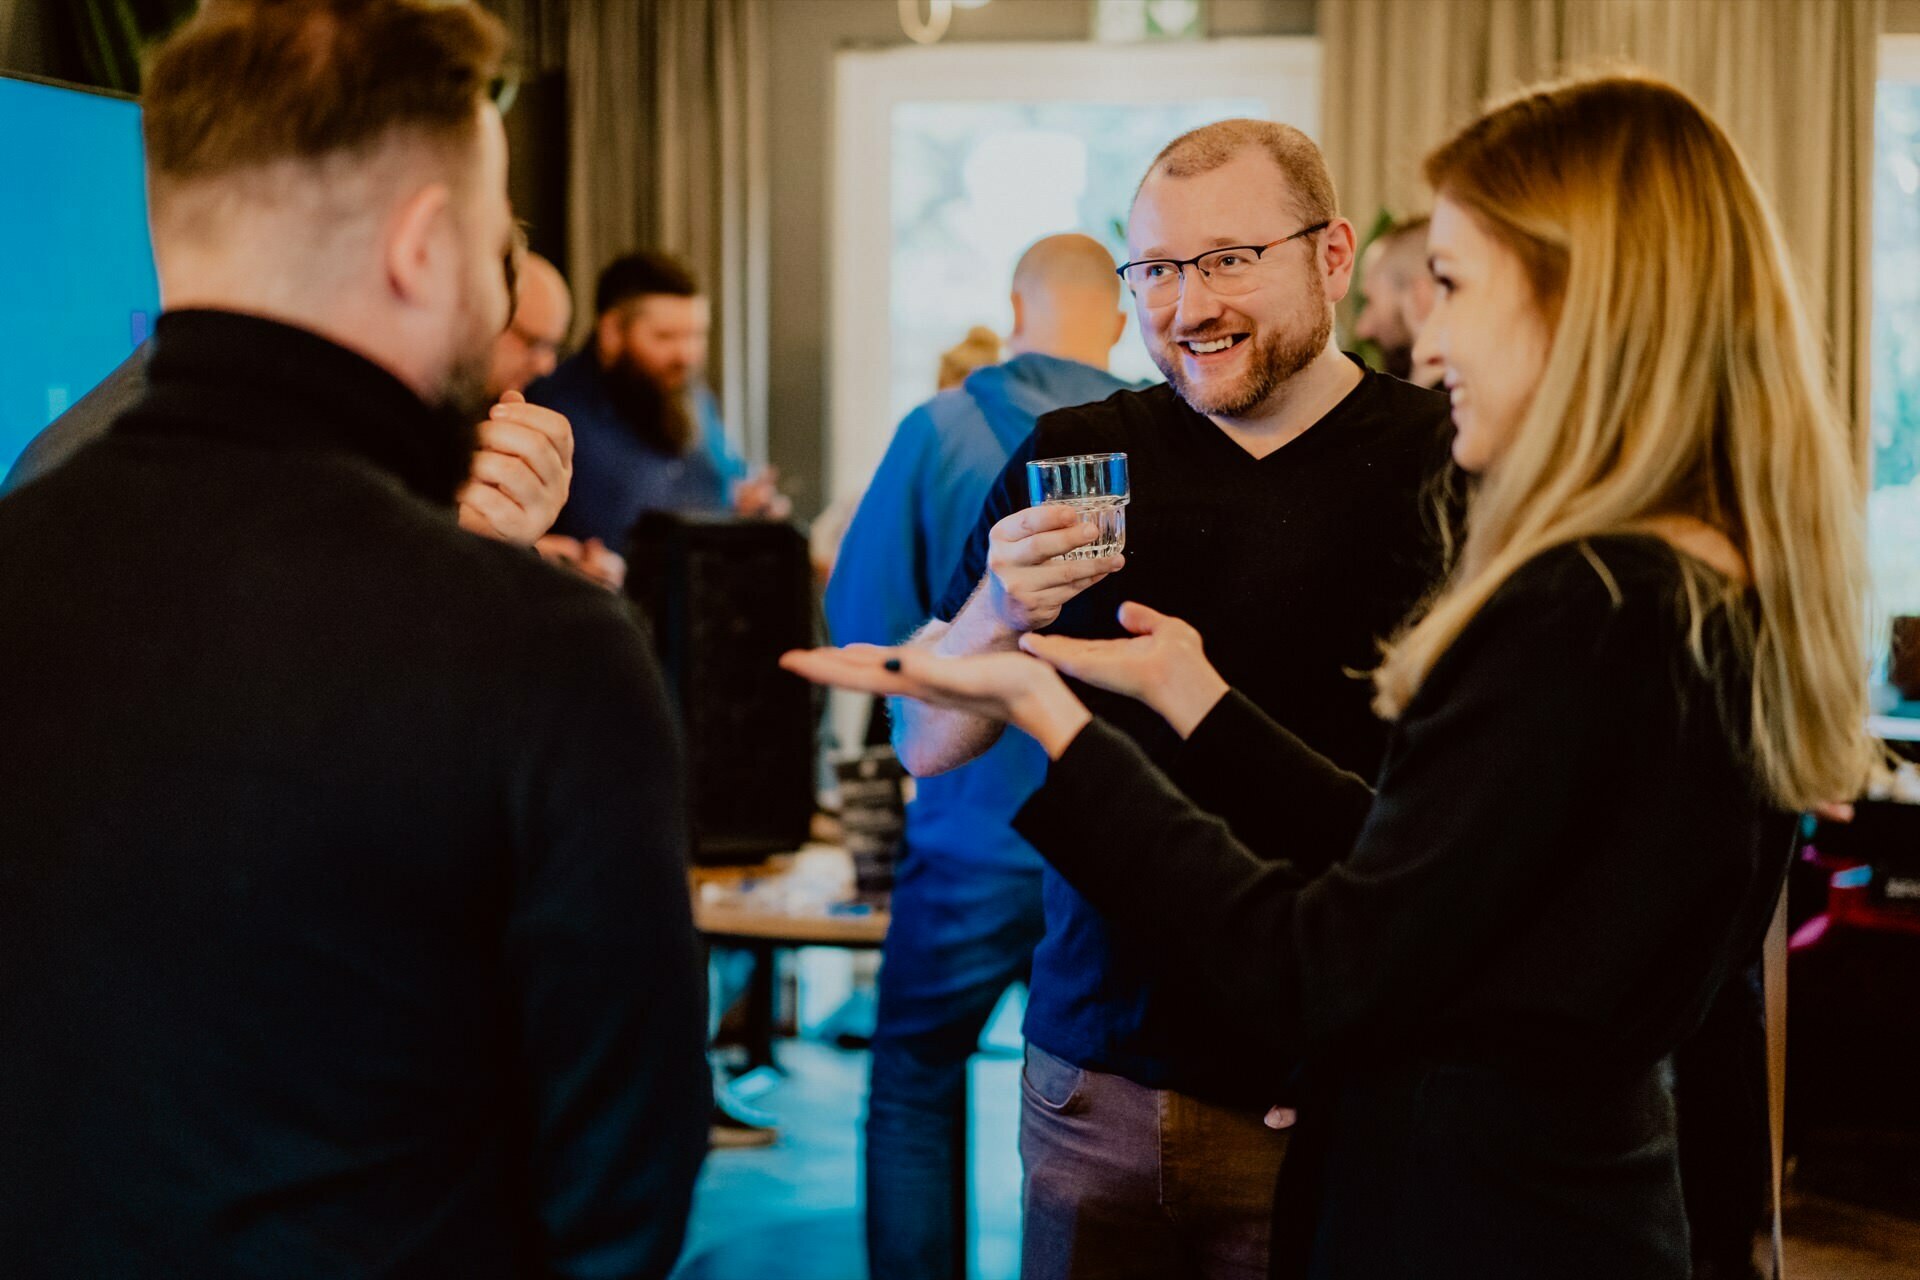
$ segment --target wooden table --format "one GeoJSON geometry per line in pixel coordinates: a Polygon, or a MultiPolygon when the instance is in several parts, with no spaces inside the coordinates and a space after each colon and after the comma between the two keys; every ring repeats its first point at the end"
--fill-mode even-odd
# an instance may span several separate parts
{"type": "Polygon", "coordinates": [[[691,873],[695,926],[709,942],[752,951],[756,963],[744,997],[743,1016],[746,1026],[747,1070],[777,1066],[772,1049],[774,1026],[775,952],[800,946],[824,946],[860,950],[878,950],[885,938],[890,918],[883,902],[855,900],[852,860],[842,847],[813,843],[792,854],[778,855],[763,863],[734,868],[700,868],[691,873]]]}
{"type": "MultiPolygon", "coordinates": [[[[887,936],[888,910],[878,902],[859,902],[853,897],[851,856],[836,844],[809,844],[794,854],[784,854],[750,867],[702,867],[693,873],[693,924],[711,942],[746,948],[756,955],[743,1009],[747,1031],[747,1066],[781,1068],[774,1060],[774,952],[793,946],[844,946],[853,950],[876,950],[887,936]]],[[[949,1273],[966,1277],[972,1242],[972,1082],[965,1082],[952,1123],[952,1254],[948,1260],[949,1273]]]]}
{"type": "Polygon", "coordinates": [[[746,867],[696,869],[692,874],[695,927],[711,940],[743,945],[770,942],[778,946],[827,946],[876,950],[883,942],[890,919],[883,901],[856,901],[851,858],[842,847],[812,843],[801,850],[746,867]]]}
{"type": "MultiPolygon", "coordinates": [[[[830,844],[811,844],[794,854],[776,856],[765,863],[741,868],[703,868],[692,873],[695,925],[709,942],[751,949],[756,959],[743,1006],[749,1070],[763,1066],[778,1070],[772,1051],[774,1023],[774,952],[799,945],[871,950],[882,946],[891,918],[883,902],[862,902],[855,899],[852,861],[846,850],[830,844]]],[[[969,1275],[971,1216],[970,1085],[964,1087],[954,1121],[951,1274],[969,1275]]]]}

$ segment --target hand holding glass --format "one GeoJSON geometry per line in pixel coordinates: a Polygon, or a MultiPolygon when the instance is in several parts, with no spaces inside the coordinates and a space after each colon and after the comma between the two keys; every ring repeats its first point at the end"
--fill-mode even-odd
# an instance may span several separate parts
{"type": "Polygon", "coordinates": [[[1027,464],[1030,503],[1034,505],[1063,505],[1074,511],[1082,523],[1092,523],[1099,533],[1095,540],[1056,558],[1063,559],[1092,559],[1122,553],[1126,543],[1125,509],[1131,497],[1126,453],[1099,453],[1034,460],[1027,464]]]}

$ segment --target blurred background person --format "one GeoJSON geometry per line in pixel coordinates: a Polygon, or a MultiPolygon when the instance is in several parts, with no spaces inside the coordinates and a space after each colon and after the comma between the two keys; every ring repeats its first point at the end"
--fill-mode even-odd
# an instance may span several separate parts
{"type": "MultiPolygon", "coordinates": [[[[1011,817],[1044,777],[1045,756],[1029,738],[1010,735],[960,770],[921,780],[906,814],[905,856],[891,899],[892,922],[883,951],[866,1123],[866,1227],[871,1271],[877,1277],[953,1277],[959,1197],[953,1184],[969,1059],[995,1006],[1011,984],[1026,980],[1043,927],[1041,861],[1010,826],[1011,817]]],[[[1022,255],[1013,274],[1011,359],[975,369],[902,420],[845,536],[825,600],[834,642],[896,644],[925,620],[957,564],[990,487],[1044,412],[1098,400],[1133,386],[1107,373],[1108,355],[1126,327],[1115,263],[1106,249],[1089,236],[1070,234],[1042,238],[1022,255]]],[[[944,379],[957,352],[986,355],[1000,344],[990,329],[975,328],[968,340],[941,360],[944,379]]]]}
{"type": "Polygon", "coordinates": [[[531,383],[554,372],[572,322],[572,296],[566,281],[557,268],[545,257],[529,250],[516,258],[515,309],[508,325],[494,342],[488,384],[495,397],[509,390],[523,393],[531,383]]]}
{"type": "MultiPolygon", "coordinates": [[[[529,250],[520,260],[514,316],[494,345],[489,385],[504,391],[524,392],[530,384],[555,372],[572,320],[572,297],[564,277],[548,259],[529,250]]],[[[597,538],[578,539],[548,532],[535,541],[536,549],[549,561],[571,569],[612,590],[618,591],[625,581],[626,561],[597,538]]],[[[563,493],[546,520],[549,529],[568,495],[563,493]]]]}
{"type": "Polygon", "coordinates": [[[710,321],[709,304],[689,270],[678,260],[659,252],[637,252],[617,259],[602,272],[595,291],[596,326],[587,346],[529,389],[529,399],[564,414],[574,424],[578,453],[573,491],[555,526],[554,533],[619,549],[640,516],[649,511],[728,512],[751,518],[785,519],[792,504],[778,491],[772,472],[755,472],[729,445],[717,403],[701,376],[706,362],[710,321]]]}
{"type": "Polygon", "coordinates": [[[958,387],[975,368],[1000,363],[1004,353],[1001,336],[985,325],[972,327],[963,339],[941,354],[935,390],[943,391],[958,387]]]}
{"type": "Polygon", "coordinates": [[[1434,285],[1427,263],[1428,217],[1421,216],[1393,224],[1380,233],[1361,256],[1361,286],[1363,306],[1354,326],[1355,338],[1372,342],[1381,350],[1387,373],[1425,387],[1438,387],[1443,369],[1437,360],[1417,361],[1414,344],[1434,304],[1434,285]]]}
{"type": "MultiPolygon", "coordinates": [[[[941,353],[937,367],[935,385],[936,391],[946,391],[960,386],[971,372],[981,367],[1000,363],[1006,352],[1000,335],[988,326],[973,326],[961,341],[941,353]]],[[[863,496],[863,492],[836,499],[811,521],[809,527],[809,550],[817,581],[823,589],[830,579],[842,540],[863,496]]]]}

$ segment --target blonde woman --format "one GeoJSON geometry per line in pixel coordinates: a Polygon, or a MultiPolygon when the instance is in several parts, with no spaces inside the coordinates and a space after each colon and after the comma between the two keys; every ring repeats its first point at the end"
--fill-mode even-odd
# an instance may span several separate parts
{"type": "Polygon", "coordinates": [[[1003,359],[1004,349],[1001,337],[993,329],[983,326],[973,326],[959,343],[941,353],[937,373],[937,390],[947,390],[960,386],[974,369],[998,363],[1003,359]]]}
{"type": "Polygon", "coordinates": [[[1431,155],[1431,259],[1440,297],[1423,340],[1444,363],[1455,414],[1454,458],[1479,477],[1455,571],[1432,607],[1393,644],[1374,680],[1395,737],[1376,787],[1342,773],[1223,685],[1185,624],[1128,605],[1129,640],[1098,643],[1029,636],[1028,652],[946,662],[917,650],[791,655],[788,665],[812,677],[999,714],[1039,739],[1053,764],[1018,825],[1075,887],[1168,964],[1203,970],[1223,1006],[1299,1048],[1299,1129],[1284,1181],[1316,1182],[1280,1196],[1276,1251],[1309,1246],[1314,1277],[1650,1280],[1689,1274],[1664,1060],[1763,932],[1784,875],[1794,810],[1856,791],[1871,758],[1863,726],[1861,491],[1775,225],[1735,148],[1696,104],[1666,84],[1616,76],[1541,89],[1495,108],[1431,155]],[[1183,736],[1190,801],[1125,739],[1092,720],[1060,674],[1145,699],[1183,736]]]}

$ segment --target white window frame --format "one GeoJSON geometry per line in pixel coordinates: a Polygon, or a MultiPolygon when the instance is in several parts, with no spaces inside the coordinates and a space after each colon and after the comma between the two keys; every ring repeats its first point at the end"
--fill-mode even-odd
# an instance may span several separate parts
{"type": "Polygon", "coordinates": [[[1025,101],[1159,103],[1189,101],[1197,96],[1256,99],[1267,103],[1274,117],[1316,136],[1319,127],[1321,54],[1318,38],[1302,36],[1118,45],[1087,42],[955,44],[841,52],[836,55],[832,203],[828,274],[830,297],[827,475],[830,500],[860,492],[871,477],[896,425],[890,414],[891,127],[894,108],[901,103],[1025,101]]]}

